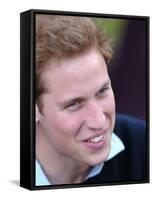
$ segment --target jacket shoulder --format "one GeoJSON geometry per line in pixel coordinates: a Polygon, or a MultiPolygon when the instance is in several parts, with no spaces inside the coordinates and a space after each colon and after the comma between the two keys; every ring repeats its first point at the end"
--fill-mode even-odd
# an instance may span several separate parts
{"type": "Polygon", "coordinates": [[[138,140],[143,140],[146,135],[146,124],[144,120],[138,119],[134,117],[119,114],[116,116],[116,120],[114,130],[115,134],[119,136],[123,141],[128,140],[128,141],[131,140],[135,139],[138,140]]]}

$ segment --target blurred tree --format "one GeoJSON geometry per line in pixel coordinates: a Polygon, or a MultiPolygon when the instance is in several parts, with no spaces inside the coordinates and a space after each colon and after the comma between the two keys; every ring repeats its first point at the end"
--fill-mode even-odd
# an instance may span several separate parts
{"type": "Polygon", "coordinates": [[[96,18],[98,17],[94,18],[94,16],[92,19],[96,24],[99,28],[100,30],[104,31],[105,34],[112,39],[113,45],[114,47],[118,47],[122,41],[123,36],[126,30],[126,26],[128,22],[128,20],[124,19],[117,19],[113,18],[115,19],[109,18],[96,18]]]}

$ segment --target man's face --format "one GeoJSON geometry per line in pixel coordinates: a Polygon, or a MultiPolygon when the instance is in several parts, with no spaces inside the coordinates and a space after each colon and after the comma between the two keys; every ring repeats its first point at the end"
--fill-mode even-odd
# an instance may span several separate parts
{"type": "Polygon", "coordinates": [[[89,52],[72,59],[63,60],[63,61],[55,63],[48,62],[45,70],[42,75],[43,83],[48,92],[41,95],[42,110],[39,114],[39,122],[42,132],[49,142],[49,146],[54,152],[54,158],[59,159],[64,159],[68,161],[79,163],[83,163],[87,165],[92,166],[105,161],[109,155],[111,142],[111,135],[114,127],[115,117],[115,105],[113,93],[105,62],[100,53],[95,50],[89,52]]]}

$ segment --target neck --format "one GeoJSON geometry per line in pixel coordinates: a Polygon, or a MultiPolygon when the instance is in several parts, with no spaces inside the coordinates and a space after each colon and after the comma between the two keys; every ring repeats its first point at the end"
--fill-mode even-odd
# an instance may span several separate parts
{"type": "Polygon", "coordinates": [[[47,136],[43,131],[40,125],[38,123],[36,130],[36,156],[40,163],[42,168],[48,179],[52,184],[66,184],[79,183],[83,182],[83,181],[88,174],[91,169],[90,167],[83,163],[74,160],[56,151],[56,150],[51,144],[47,136]]]}

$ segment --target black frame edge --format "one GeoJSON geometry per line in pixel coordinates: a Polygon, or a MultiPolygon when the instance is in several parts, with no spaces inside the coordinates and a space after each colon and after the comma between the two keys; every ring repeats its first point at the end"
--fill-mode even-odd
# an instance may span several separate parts
{"type": "Polygon", "coordinates": [[[28,10],[34,13],[35,14],[52,14],[50,13],[57,15],[55,14],[60,15],[69,15],[80,16],[95,17],[111,18],[112,17],[118,19],[116,18],[120,19],[118,18],[124,19],[122,18],[131,19],[135,18],[140,19],[145,19],[149,18],[149,16],[137,15],[120,14],[116,14],[100,13],[96,13],[86,12],[74,11],[58,10],[48,10],[44,9],[46,10],[40,9],[30,9],[32,10],[28,10]]]}
{"type": "MultiPolygon", "coordinates": [[[[77,188],[84,187],[88,187],[88,186],[76,185],[60,186],[62,185],[56,186],[35,186],[35,151],[34,153],[35,147],[35,135],[33,131],[35,130],[34,124],[35,116],[35,109],[34,105],[35,100],[34,93],[34,85],[35,81],[34,70],[35,62],[34,58],[35,52],[35,43],[34,39],[35,31],[35,25],[34,21],[35,17],[35,14],[50,14],[67,15],[86,16],[90,17],[123,18],[131,18],[140,19],[146,20],[147,24],[147,35],[148,39],[147,43],[148,47],[147,52],[147,68],[148,72],[147,75],[149,79],[149,35],[150,17],[148,16],[121,15],[115,14],[89,13],[66,11],[59,11],[31,9],[20,14],[20,85],[21,83],[20,90],[20,186],[32,190],[52,189],[77,188]]],[[[126,184],[130,184],[149,183],[150,181],[149,164],[148,165],[148,178],[144,181],[128,183],[128,182],[124,183],[120,183],[121,185],[126,184]]],[[[149,81],[148,79],[147,84],[147,89],[148,103],[147,107],[148,113],[147,115],[148,119],[148,124],[149,122],[149,81]]],[[[110,184],[90,185],[89,186],[101,186],[118,185],[119,183],[110,184]]],[[[147,149],[147,161],[149,162],[149,146],[147,149]]],[[[149,145],[149,135],[146,139],[149,145]]],[[[149,124],[147,128],[149,134],[149,129],[149,124]]]]}
{"type": "Polygon", "coordinates": [[[31,74],[32,58],[32,47],[31,43],[32,39],[32,29],[31,31],[33,24],[31,18],[31,11],[27,11],[20,14],[20,186],[28,189],[32,189],[33,187],[32,178],[30,177],[33,177],[32,170],[32,164],[33,166],[32,159],[33,155],[32,142],[33,144],[32,135],[32,122],[33,124],[31,113],[32,115],[31,108],[31,98],[32,84],[31,86],[32,81],[31,77],[32,73],[31,74]]]}

